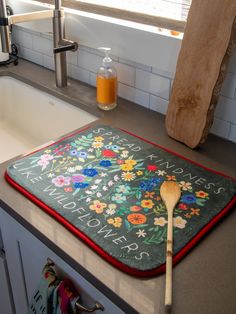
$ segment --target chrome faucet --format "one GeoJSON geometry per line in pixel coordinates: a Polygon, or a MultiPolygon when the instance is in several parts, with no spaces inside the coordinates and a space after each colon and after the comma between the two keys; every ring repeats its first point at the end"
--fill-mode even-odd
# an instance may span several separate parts
{"type": "Polygon", "coordinates": [[[11,52],[10,25],[18,23],[23,22],[42,19],[48,18],[52,18],[53,22],[53,35],[54,49],[53,47],[55,65],[56,83],[57,87],[63,87],[67,86],[67,76],[66,55],[66,51],[75,51],[79,48],[77,42],[65,39],[64,11],[61,7],[61,0],[55,0],[54,3],[55,5],[54,10],[46,10],[26,13],[22,14],[18,14],[7,16],[6,8],[6,4],[5,0],[0,0],[0,35],[2,47],[2,52],[12,53],[11,52]]]}

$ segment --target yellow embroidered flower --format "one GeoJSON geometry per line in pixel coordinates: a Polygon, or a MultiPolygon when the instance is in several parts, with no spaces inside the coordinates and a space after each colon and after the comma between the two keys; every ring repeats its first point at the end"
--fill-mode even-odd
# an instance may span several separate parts
{"type": "Polygon", "coordinates": [[[44,151],[46,152],[44,153],[48,154],[52,151],[49,149],[48,149],[44,151]]]}
{"type": "Polygon", "coordinates": [[[126,161],[125,159],[125,163],[129,165],[132,165],[133,166],[137,164],[137,162],[136,161],[131,159],[127,159],[126,161]]]}
{"type": "Polygon", "coordinates": [[[103,143],[101,142],[93,142],[92,145],[93,148],[101,148],[103,145],[103,143]]]}
{"type": "Polygon", "coordinates": [[[121,170],[126,171],[128,171],[133,170],[133,166],[130,164],[121,164],[120,166],[121,170]]]}
{"type": "Polygon", "coordinates": [[[92,202],[94,203],[88,207],[90,208],[90,209],[95,211],[97,211],[95,212],[99,214],[103,212],[104,208],[108,207],[107,206],[107,204],[106,203],[102,203],[98,200],[96,200],[92,202]]]}
{"type": "Polygon", "coordinates": [[[196,196],[201,198],[205,198],[208,197],[209,194],[203,191],[199,191],[195,192],[196,196]]]}
{"type": "Polygon", "coordinates": [[[108,224],[113,224],[114,223],[114,219],[110,218],[107,220],[108,224]]]}
{"type": "Polygon", "coordinates": [[[123,172],[121,175],[122,179],[125,181],[130,181],[134,180],[136,176],[135,173],[127,171],[128,172],[123,172]]]}
{"type": "Polygon", "coordinates": [[[145,208],[151,209],[154,205],[153,201],[150,199],[145,199],[147,200],[143,200],[141,201],[141,205],[144,209],[145,208]]]}
{"type": "Polygon", "coordinates": [[[105,139],[101,136],[96,137],[94,138],[95,142],[101,142],[105,139]]]}
{"type": "Polygon", "coordinates": [[[121,227],[122,223],[122,219],[119,217],[115,217],[114,219],[113,226],[116,227],[121,227]]]}
{"type": "Polygon", "coordinates": [[[139,176],[143,174],[143,171],[138,171],[135,173],[139,176]]]}
{"type": "Polygon", "coordinates": [[[180,188],[182,188],[182,190],[187,191],[187,190],[191,191],[192,189],[191,183],[190,182],[180,181],[179,184],[180,188]]]}

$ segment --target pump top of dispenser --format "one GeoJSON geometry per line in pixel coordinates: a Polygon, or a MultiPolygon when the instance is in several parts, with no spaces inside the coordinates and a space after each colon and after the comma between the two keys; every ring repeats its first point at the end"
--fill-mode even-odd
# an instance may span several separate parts
{"type": "Polygon", "coordinates": [[[103,63],[102,63],[104,67],[110,67],[112,63],[112,59],[110,58],[109,54],[111,50],[111,48],[105,47],[99,47],[98,49],[104,52],[105,56],[103,59],[103,63]]]}

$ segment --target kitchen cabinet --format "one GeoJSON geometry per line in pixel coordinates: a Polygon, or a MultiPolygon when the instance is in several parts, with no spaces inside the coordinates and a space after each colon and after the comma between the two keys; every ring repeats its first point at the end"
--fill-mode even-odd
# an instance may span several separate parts
{"type": "MultiPolygon", "coordinates": [[[[2,240],[4,248],[12,291],[16,314],[20,314],[27,313],[27,308],[39,281],[41,277],[41,272],[49,257],[55,263],[58,273],[71,279],[80,292],[81,300],[81,305],[92,308],[96,301],[104,306],[104,311],[96,310],[96,313],[113,314],[120,314],[125,313],[106,296],[79,273],[68,264],[60,257],[26,229],[12,217],[0,208],[0,225],[2,236],[2,240]]],[[[0,314],[13,313],[9,311],[1,312],[0,309],[0,314]]]]}

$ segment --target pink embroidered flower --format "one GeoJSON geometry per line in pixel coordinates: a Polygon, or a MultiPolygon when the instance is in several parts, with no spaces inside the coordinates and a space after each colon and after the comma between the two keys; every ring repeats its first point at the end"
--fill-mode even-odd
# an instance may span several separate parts
{"type": "Polygon", "coordinates": [[[54,159],[54,157],[52,155],[48,154],[43,154],[40,158],[40,160],[36,163],[40,166],[42,166],[42,170],[44,170],[47,166],[48,165],[50,160],[54,159]]]}
{"type": "Polygon", "coordinates": [[[71,178],[69,177],[65,177],[61,175],[57,176],[57,177],[52,179],[52,183],[56,186],[59,187],[68,186],[70,184],[71,180],[71,178]]]}
{"type": "Polygon", "coordinates": [[[71,187],[66,187],[65,186],[64,191],[68,193],[73,191],[73,188],[71,187]]]}

